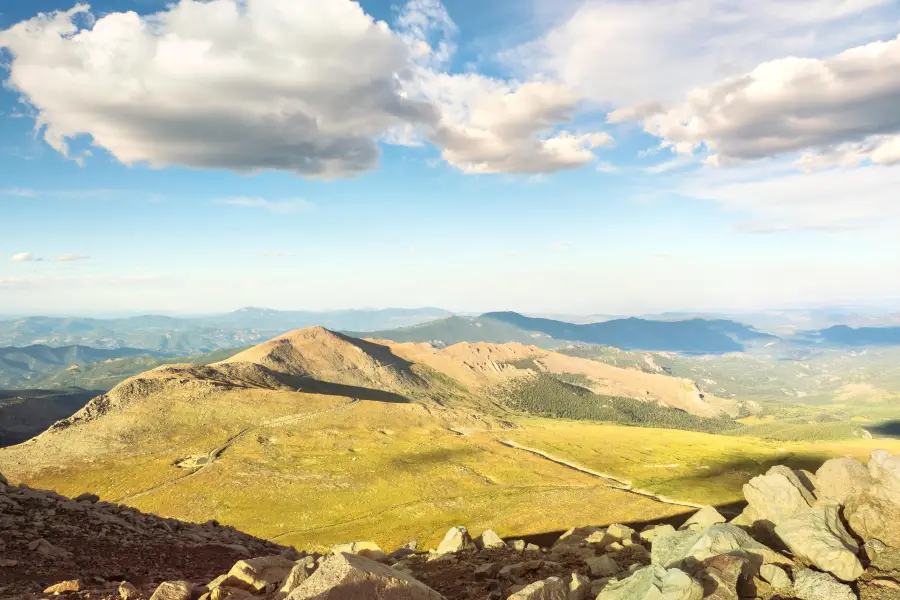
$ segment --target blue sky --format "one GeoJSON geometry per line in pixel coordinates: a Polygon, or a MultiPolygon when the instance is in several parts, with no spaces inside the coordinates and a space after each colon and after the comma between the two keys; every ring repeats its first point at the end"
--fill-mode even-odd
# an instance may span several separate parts
{"type": "Polygon", "coordinates": [[[263,0],[195,2],[107,1],[85,6],[43,0],[2,7],[0,30],[5,86],[0,92],[0,314],[82,314],[154,311],[184,313],[225,311],[247,305],[292,309],[433,305],[461,311],[498,310],[634,314],[670,310],[738,310],[768,307],[859,303],[900,305],[900,206],[895,198],[900,176],[900,15],[893,3],[870,0],[803,0],[792,10],[773,0],[718,2],[507,1],[423,0],[401,3],[336,0],[263,0]]]}

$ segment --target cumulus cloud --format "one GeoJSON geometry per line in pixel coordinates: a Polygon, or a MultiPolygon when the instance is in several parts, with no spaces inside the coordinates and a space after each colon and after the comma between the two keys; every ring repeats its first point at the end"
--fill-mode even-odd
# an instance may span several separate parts
{"type": "Polygon", "coordinates": [[[799,163],[806,167],[855,164],[868,160],[878,164],[900,163],[900,41],[899,37],[890,41],[873,43],[848,50],[827,59],[786,58],[764,63],[743,76],[727,79],[713,86],[694,90],[683,104],[670,109],[634,109],[611,113],[611,120],[640,118],[646,131],[662,139],[663,144],[682,154],[692,154],[701,149],[709,153],[708,160],[715,165],[757,159],[808,150],[799,163]]]}
{"type": "MultiPolygon", "coordinates": [[[[570,132],[558,126],[572,121],[580,98],[563,85],[550,81],[508,81],[473,73],[449,73],[440,69],[449,63],[455,46],[452,39],[457,29],[437,0],[412,0],[401,14],[397,25],[401,36],[415,58],[414,76],[405,84],[410,96],[430,103],[439,113],[439,121],[422,134],[442,149],[443,159],[464,173],[506,173],[539,174],[583,167],[596,159],[593,149],[611,144],[612,136],[603,132],[570,132]]],[[[407,130],[400,138],[408,146],[413,138],[407,130]]]]}
{"type": "Polygon", "coordinates": [[[94,20],[83,3],[68,11],[36,16],[0,33],[0,44],[12,53],[9,83],[34,106],[45,141],[64,155],[71,155],[71,139],[85,133],[124,164],[147,163],[155,167],[177,164],[197,168],[221,168],[249,172],[268,169],[285,170],[312,177],[340,177],[368,171],[376,165],[379,154],[375,137],[402,123],[428,123],[434,115],[427,103],[410,100],[400,92],[398,80],[407,71],[408,49],[383,22],[377,22],[350,0],[251,0],[247,2],[184,0],[146,18],[132,12],[109,13],[94,20]]]}
{"type": "Polygon", "coordinates": [[[43,260],[35,256],[29,252],[21,252],[23,253],[18,253],[11,256],[11,262],[34,262],[43,260]]]}
{"type": "Polygon", "coordinates": [[[66,253],[55,256],[53,260],[59,262],[73,262],[78,261],[89,260],[90,256],[79,254],[66,253]]]}
{"type": "Polygon", "coordinates": [[[238,171],[285,170],[307,177],[332,178],[356,175],[376,168],[379,154],[378,142],[414,146],[426,139],[442,147],[446,160],[466,173],[538,173],[581,167],[595,158],[591,150],[609,142],[608,134],[559,130],[559,124],[571,121],[578,98],[561,84],[540,81],[509,82],[478,75],[448,74],[458,30],[440,0],[409,0],[395,19],[394,29],[374,19],[352,0],[182,0],[155,14],[141,17],[136,12],[114,12],[95,18],[84,3],[68,11],[40,15],[0,32],[0,45],[12,53],[8,83],[33,107],[41,137],[60,153],[83,162],[91,153],[74,151],[73,140],[82,134],[125,164],[173,165],[238,171]]]}
{"type": "Polygon", "coordinates": [[[300,199],[293,199],[281,201],[272,201],[257,197],[235,197],[216,200],[215,203],[224,205],[248,208],[256,208],[279,214],[291,214],[312,209],[314,205],[306,200],[300,199]]]}
{"type": "Polygon", "coordinates": [[[552,13],[544,17],[557,24],[537,40],[503,54],[507,63],[525,73],[541,73],[596,101],[621,106],[656,101],[677,101],[692,88],[710,85],[727,77],[744,73],[760,63],[786,56],[825,56],[879,37],[896,34],[896,14],[891,19],[892,0],[650,0],[536,0],[538,7],[552,13]]]}

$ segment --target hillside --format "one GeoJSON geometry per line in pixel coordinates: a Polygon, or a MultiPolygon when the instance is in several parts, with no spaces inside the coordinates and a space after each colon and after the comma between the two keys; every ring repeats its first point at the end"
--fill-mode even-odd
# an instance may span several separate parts
{"type": "Polygon", "coordinates": [[[424,342],[447,346],[463,342],[487,342],[499,344],[513,342],[535,345],[548,348],[559,347],[562,342],[557,341],[544,334],[524,331],[518,327],[492,318],[451,316],[445,318],[408,327],[380,331],[348,332],[348,335],[379,339],[387,339],[397,342],[424,342]]]}
{"type": "Polygon", "coordinates": [[[372,330],[406,326],[448,316],[448,312],[437,308],[321,311],[281,311],[253,308],[246,308],[224,315],[183,318],[155,315],[107,319],[88,318],[28,317],[0,321],[0,346],[23,346],[41,344],[52,346],[84,345],[100,348],[133,348],[186,355],[207,352],[218,349],[242,347],[264,340],[289,330],[321,324],[337,329],[361,329],[372,330]]]}
{"type": "Polygon", "coordinates": [[[654,397],[644,404],[654,410],[683,412],[660,402],[686,402],[686,408],[717,409],[714,398],[700,398],[687,382],[662,375],[629,371],[524,345],[460,344],[441,349],[427,344],[390,344],[354,339],[318,327],[284,335],[212,365],[166,365],[130,378],[29,442],[0,450],[0,470],[11,480],[73,496],[87,492],[155,514],[200,523],[213,519],[278,543],[319,549],[352,539],[372,539],[389,548],[414,540],[435,545],[448,527],[462,521],[480,529],[495,528],[500,535],[538,534],[567,529],[575,514],[582,523],[637,522],[670,517],[699,502],[728,504],[740,498],[740,480],[780,461],[806,468],[834,455],[864,456],[876,446],[900,450],[900,442],[858,439],[818,443],[772,442],[749,438],[629,426],[535,416],[543,407],[520,409],[500,393],[515,384],[569,376],[592,388],[654,397]]]}
{"type": "Polygon", "coordinates": [[[575,324],[549,319],[533,318],[512,312],[485,313],[481,318],[487,318],[513,325],[525,331],[541,333],[554,339],[616,347],[617,348],[680,352],[698,354],[718,354],[744,351],[746,342],[756,342],[762,340],[773,340],[777,338],[736,322],[727,320],[694,319],[678,321],[654,321],[636,318],[620,319],[588,324],[575,324]]]}
{"type": "Polygon", "coordinates": [[[801,340],[807,340],[811,343],[844,346],[895,346],[900,345],[900,327],[863,327],[855,328],[844,325],[838,325],[816,331],[801,332],[797,337],[801,340]]]}
{"type": "Polygon", "coordinates": [[[40,389],[9,391],[0,391],[0,447],[22,443],[45,430],[55,422],[68,417],[86,405],[97,393],[79,388],[69,388],[57,390],[44,390],[40,389]]]}
{"type": "Polygon", "coordinates": [[[147,354],[145,351],[132,348],[100,349],[83,346],[50,347],[45,345],[35,345],[23,347],[0,347],[0,389],[19,387],[42,387],[41,383],[35,383],[48,374],[72,367],[147,354]]]}

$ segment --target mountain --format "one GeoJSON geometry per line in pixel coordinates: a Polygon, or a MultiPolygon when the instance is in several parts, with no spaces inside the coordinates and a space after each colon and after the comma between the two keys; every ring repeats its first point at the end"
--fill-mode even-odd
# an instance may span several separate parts
{"type": "Polygon", "coordinates": [[[82,318],[29,317],[0,321],[0,345],[19,346],[42,344],[54,347],[72,345],[82,345],[103,348],[134,348],[153,351],[183,354],[201,353],[226,348],[244,347],[290,330],[323,323],[334,329],[381,329],[410,325],[448,316],[448,312],[437,308],[327,311],[323,312],[297,311],[278,311],[254,308],[246,308],[223,315],[205,317],[183,318],[155,315],[108,319],[82,318]]]}
{"type": "Polygon", "coordinates": [[[68,417],[86,405],[90,399],[96,396],[96,392],[77,388],[58,390],[42,390],[38,389],[9,391],[0,391],[0,447],[18,444],[35,436],[57,421],[68,417]]]}
{"type": "Polygon", "coordinates": [[[0,347],[0,388],[23,387],[41,387],[32,383],[51,373],[84,365],[140,355],[148,355],[148,351],[131,348],[99,349],[83,346],[50,347],[45,345],[35,345],[24,347],[0,347]]]}
{"type": "Polygon", "coordinates": [[[733,321],[721,320],[692,319],[681,321],[653,321],[636,318],[621,319],[589,324],[575,324],[549,319],[533,318],[512,312],[485,313],[482,318],[503,322],[525,331],[541,333],[554,339],[608,346],[624,349],[634,349],[658,351],[669,351],[699,354],[717,354],[743,351],[747,342],[778,339],[773,336],[733,321]]]}
{"type": "Polygon", "coordinates": [[[442,345],[450,345],[462,342],[483,342],[500,343],[515,342],[546,347],[556,347],[562,344],[543,334],[524,331],[518,327],[502,321],[485,317],[452,316],[412,326],[382,331],[348,332],[348,335],[378,339],[384,339],[396,342],[427,342],[442,345]]]}
{"type": "Polygon", "coordinates": [[[816,331],[805,332],[797,336],[801,339],[804,339],[816,344],[825,344],[841,346],[891,346],[900,345],[900,327],[865,327],[855,328],[844,325],[839,325],[816,331]]]}

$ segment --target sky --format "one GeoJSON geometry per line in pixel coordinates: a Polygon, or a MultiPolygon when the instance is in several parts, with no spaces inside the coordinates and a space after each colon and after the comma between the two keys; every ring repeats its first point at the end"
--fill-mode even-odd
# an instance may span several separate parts
{"type": "Polygon", "coordinates": [[[0,314],[211,313],[249,306],[288,309],[437,306],[456,311],[518,310],[525,312],[633,314],[859,304],[900,307],[900,6],[891,0],[444,0],[203,0],[103,0],[92,4],[35,0],[0,5],[0,314]]]}

